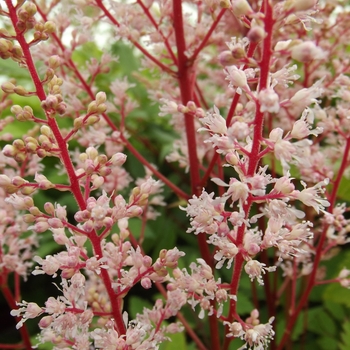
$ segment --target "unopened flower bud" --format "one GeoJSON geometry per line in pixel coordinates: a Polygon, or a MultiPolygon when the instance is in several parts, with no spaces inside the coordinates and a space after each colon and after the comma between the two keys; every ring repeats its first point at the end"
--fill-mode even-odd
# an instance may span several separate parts
{"type": "Polygon", "coordinates": [[[17,115],[22,112],[22,107],[18,105],[13,105],[11,108],[11,112],[16,115],[17,115]]]}
{"type": "Polygon", "coordinates": [[[110,158],[110,159],[108,163],[111,163],[111,165],[116,166],[120,166],[124,164],[126,160],[127,156],[124,154],[119,152],[115,154],[110,158]]]}
{"type": "Polygon", "coordinates": [[[87,154],[89,159],[93,160],[98,157],[98,152],[96,148],[92,147],[88,147],[86,150],[86,154],[87,154]]]}
{"type": "Polygon", "coordinates": [[[41,329],[48,328],[51,324],[53,320],[53,317],[51,316],[46,316],[42,318],[41,319],[39,322],[39,326],[41,329]]]}
{"type": "Polygon", "coordinates": [[[221,65],[225,67],[225,66],[229,66],[234,64],[236,61],[232,55],[231,51],[227,50],[225,50],[219,54],[218,59],[221,65]]]}
{"type": "Polygon", "coordinates": [[[64,226],[61,220],[57,218],[51,218],[47,221],[49,225],[49,226],[55,229],[59,228],[63,228],[64,226]]]}
{"type": "Polygon", "coordinates": [[[126,215],[129,217],[137,217],[141,216],[143,212],[142,208],[136,205],[132,205],[134,206],[129,207],[126,212],[126,215]]]}
{"type": "Polygon", "coordinates": [[[181,104],[179,104],[177,108],[178,112],[182,113],[184,114],[189,112],[189,111],[188,107],[185,106],[181,104]]]}
{"type": "Polygon", "coordinates": [[[36,150],[36,153],[39,158],[45,158],[47,155],[47,151],[41,148],[40,148],[36,150]]]}
{"type": "Polygon", "coordinates": [[[59,115],[64,115],[66,111],[67,107],[66,103],[62,102],[58,104],[56,108],[56,110],[59,115]]]}
{"type": "MultiPolygon", "coordinates": [[[[27,206],[30,213],[35,216],[39,216],[42,215],[42,214],[38,207],[34,206],[34,205],[33,201],[31,205],[30,206],[30,202],[31,201],[27,200],[28,203],[27,206]]],[[[30,198],[31,200],[31,197],[24,197],[26,198],[30,198]]]]}
{"type": "Polygon", "coordinates": [[[200,118],[204,118],[206,114],[204,110],[201,108],[197,108],[195,114],[196,117],[200,118]]]}
{"type": "Polygon", "coordinates": [[[23,5],[22,9],[26,12],[29,17],[33,17],[36,13],[37,11],[37,9],[36,5],[32,2],[27,2],[23,5]]]}
{"type": "Polygon", "coordinates": [[[229,0],[220,0],[219,4],[221,8],[229,8],[231,4],[229,0]]]}
{"type": "Polygon", "coordinates": [[[232,10],[234,15],[238,17],[244,16],[248,16],[254,13],[247,0],[234,0],[232,3],[232,10]]]}
{"type": "Polygon", "coordinates": [[[101,187],[104,183],[104,180],[103,176],[104,176],[106,176],[101,174],[102,176],[99,176],[95,177],[93,181],[92,180],[93,188],[93,189],[97,189],[101,187]]]}
{"type": "Polygon", "coordinates": [[[259,42],[266,37],[266,33],[263,27],[257,26],[253,26],[249,31],[247,35],[248,39],[253,43],[257,43],[259,42]]]}
{"type": "Polygon", "coordinates": [[[54,70],[58,68],[62,63],[62,62],[61,58],[57,55],[54,55],[49,57],[48,64],[49,68],[53,69],[54,70]]]}
{"type": "Polygon", "coordinates": [[[46,136],[49,137],[51,136],[51,130],[49,126],[45,125],[41,126],[40,130],[41,134],[46,136]]]}
{"type": "Polygon", "coordinates": [[[45,73],[44,81],[51,81],[51,80],[53,77],[55,73],[54,69],[50,68],[48,68],[45,73]]]}
{"type": "Polygon", "coordinates": [[[7,146],[6,144],[2,150],[2,153],[7,157],[13,157],[15,156],[17,152],[15,148],[11,145],[7,144],[7,146]]]}
{"type": "Polygon", "coordinates": [[[15,93],[21,96],[25,96],[29,93],[28,92],[24,87],[19,85],[20,86],[16,86],[14,89],[14,93],[15,93]]]}
{"type": "Polygon", "coordinates": [[[87,113],[90,114],[97,113],[97,105],[96,101],[92,101],[88,106],[87,113]]]}
{"type": "Polygon", "coordinates": [[[25,120],[31,120],[33,117],[33,110],[30,106],[26,106],[23,108],[22,117],[25,120]]]}
{"type": "Polygon", "coordinates": [[[105,166],[103,167],[101,167],[98,172],[100,172],[98,173],[102,176],[109,176],[107,175],[111,174],[112,171],[109,167],[105,166]]]}
{"type": "Polygon", "coordinates": [[[150,279],[147,277],[141,279],[141,284],[143,288],[148,289],[152,287],[152,283],[150,279]]]}
{"type": "Polygon", "coordinates": [[[195,112],[197,108],[195,102],[191,101],[188,101],[187,103],[187,107],[189,111],[194,112],[195,112]]]}
{"type": "Polygon", "coordinates": [[[103,220],[103,226],[107,228],[111,228],[114,224],[114,223],[113,219],[109,217],[105,217],[103,220]]]}
{"type": "Polygon", "coordinates": [[[41,31],[35,31],[33,34],[34,41],[39,41],[41,39],[42,33],[41,31]]]}
{"type": "Polygon", "coordinates": [[[63,228],[59,230],[55,230],[55,234],[54,232],[53,237],[56,243],[60,245],[64,245],[69,244],[70,240],[69,239],[66,235],[63,228]]]}
{"type": "Polygon", "coordinates": [[[91,232],[94,228],[94,224],[92,220],[90,220],[86,221],[83,225],[83,230],[86,232],[91,232]]]}
{"type": "Polygon", "coordinates": [[[13,176],[12,183],[12,184],[18,187],[23,185],[28,182],[29,181],[27,181],[19,176],[15,176],[14,178],[13,176]]]}
{"type": "Polygon", "coordinates": [[[16,149],[21,150],[25,147],[24,141],[20,139],[15,139],[17,140],[14,140],[12,145],[16,148],[16,149]]]}
{"type": "Polygon", "coordinates": [[[229,164],[234,166],[238,164],[239,162],[239,160],[237,156],[233,153],[228,153],[225,157],[225,159],[229,164]]]}
{"type": "Polygon", "coordinates": [[[81,128],[83,126],[84,122],[83,123],[84,117],[79,117],[75,119],[74,120],[74,129],[76,129],[76,130],[81,128]]]}
{"type": "MultiPolygon", "coordinates": [[[[15,85],[10,82],[6,82],[1,85],[2,90],[6,93],[14,93],[15,85]]],[[[12,107],[11,110],[12,112],[12,107]]]]}
{"type": "Polygon", "coordinates": [[[16,153],[16,156],[15,154],[14,158],[17,162],[21,163],[25,161],[27,157],[25,153],[16,153]]]}
{"type": "Polygon", "coordinates": [[[1,174],[0,175],[0,187],[5,187],[11,185],[11,181],[9,177],[7,175],[1,174]]]}
{"type": "Polygon", "coordinates": [[[88,126],[92,125],[96,123],[100,120],[100,117],[96,115],[92,115],[88,117],[84,123],[87,127],[88,126]]]}
{"type": "Polygon", "coordinates": [[[39,134],[38,140],[40,144],[47,143],[51,143],[50,139],[46,136],[41,134],[40,136],[39,134]]]}
{"type": "Polygon", "coordinates": [[[23,58],[23,51],[21,47],[16,45],[16,46],[13,47],[12,52],[13,59],[15,59],[19,60],[23,58]]]}
{"type": "Polygon", "coordinates": [[[13,46],[12,42],[6,39],[0,38],[0,53],[3,53],[8,52],[12,50],[13,46]]]}
{"type": "Polygon", "coordinates": [[[247,87],[247,78],[245,72],[239,69],[235,66],[230,66],[225,68],[228,74],[227,78],[231,83],[234,87],[238,87],[242,88],[247,87]]]}
{"type": "Polygon", "coordinates": [[[22,216],[23,221],[26,223],[33,223],[35,220],[35,216],[31,214],[26,214],[22,216]]]}
{"type": "Polygon", "coordinates": [[[44,25],[44,30],[48,33],[55,33],[56,31],[56,27],[55,23],[51,21],[47,21],[44,25]]]}
{"type": "Polygon", "coordinates": [[[104,92],[99,92],[95,95],[97,96],[95,97],[97,105],[99,105],[106,102],[106,93],[104,92]]]}
{"type": "Polygon", "coordinates": [[[240,59],[246,58],[246,52],[244,48],[240,45],[234,45],[236,46],[232,47],[231,54],[233,58],[237,60],[242,60],[240,59]]]}
{"type": "Polygon", "coordinates": [[[37,190],[35,189],[37,188],[30,186],[23,186],[22,188],[21,186],[20,192],[24,195],[30,195],[37,190]]]}
{"type": "Polygon", "coordinates": [[[46,108],[44,109],[54,109],[56,108],[58,104],[58,100],[56,96],[51,94],[47,96],[45,102],[45,106],[46,108]]]}
{"type": "Polygon", "coordinates": [[[54,215],[55,211],[54,205],[50,202],[45,202],[44,207],[45,212],[50,215],[54,215]]]}
{"type": "Polygon", "coordinates": [[[100,104],[97,108],[97,113],[101,114],[105,112],[106,112],[107,108],[108,107],[104,104],[100,104]]]}

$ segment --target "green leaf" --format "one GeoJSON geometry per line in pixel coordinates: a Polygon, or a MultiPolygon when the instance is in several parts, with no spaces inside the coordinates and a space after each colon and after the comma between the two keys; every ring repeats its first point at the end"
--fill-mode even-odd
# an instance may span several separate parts
{"type": "Polygon", "coordinates": [[[342,350],[346,350],[350,349],[350,322],[348,321],[346,321],[343,325],[343,330],[340,337],[341,337],[341,344],[339,344],[339,349],[342,350]]]}
{"type": "Polygon", "coordinates": [[[343,177],[341,180],[337,195],[339,199],[349,202],[350,184],[350,179],[343,177]]]}
{"type": "Polygon", "coordinates": [[[54,254],[59,249],[63,249],[53,240],[51,231],[47,231],[41,234],[40,235],[39,246],[36,252],[36,255],[43,257],[54,254]]]}
{"type": "Polygon", "coordinates": [[[37,335],[33,335],[35,336],[31,336],[30,341],[32,345],[33,348],[37,347],[40,350],[49,350],[53,349],[53,343],[47,342],[43,343],[38,346],[39,342],[37,335]]]}
{"type": "Polygon", "coordinates": [[[337,326],[335,322],[331,316],[321,307],[310,309],[307,313],[307,328],[308,330],[317,334],[324,335],[332,336],[336,337],[337,333],[337,326]]]}
{"type": "Polygon", "coordinates": [[[329,314],[331,314],[333,318],[339,321],[343,322],[344,318],[345,320],[346,312],[346,308],[344,308],[344,306],[338,303],[333,302],[328,300],[324,300],[324,305],[327,310],[329,314]]]}
{"type": "MultiPolygon", "coordinates": [[[[338,345],[338,343],[337,339],[323,336],[317,340],[317,343],[319,347],[318,349],[321,350],[337,349],[338,345]]],[[[311,347],[308,348],[311,349],[311,347]]]]}
{"type": "Polygon", "coordinates": [[[240,293],[238,294],[237,307],[237,311],[239,315],[249,314],[254,308],[254,306],[251,300],[248,298],[247,294],[240,293]]]}
{"type": "Polygon", "coordinates": [[[333,283],[335,284],[328,285],[323,296],[326,301],[345,305],[350,308],[350,290],[343,287],[338,284],[333,283]]]}
{"type": "Polygon", "coordinates": [[[153,306],[149,301],[144,299],[140,297],[134,296],[130,296],[129,300],[128,298],[128,302],[129,308],[128,306],[129,320],[130,320],[135,318],[137,314],[141,314],[142,313],[144,308],[152,309],[154,307],[153,306]]]}
{"type": "Polygon", "coordinates": [[[186,350],[188,349],[186,345],[186,340],[184,332],[180,332],[182,333],[169,334],[166,335],[170,338],[170,341],[165,342],[161,344],[159,349],[162,350],[186,350]]]}

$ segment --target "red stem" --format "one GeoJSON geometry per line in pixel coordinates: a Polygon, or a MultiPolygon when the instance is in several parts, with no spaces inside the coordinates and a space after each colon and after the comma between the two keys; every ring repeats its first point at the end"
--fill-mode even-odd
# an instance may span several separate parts
{"type": "Polygon", "coordinates": [[[137,0],[138,3],[144,11],[144,12],[151,22],[161,36],[167,49],[170,56],[173,61],[174,64],[177,64],[177,59],[169,44],[169,43],[168,39],[164,36],[163,32],[159,29],[159,25],[156,22],[154,18],[147,7],[144,4],[141,0],[137,0]]]}
{"type": "MultiPolygon", "coordinates": [[[[260,64],[260,68],[259,91],[264,90],[267,86],[272,50],[271,52],[272,35],[274,22],[273,15],[273,10],[269,0],[264,0],[264,9],[265,17],[264,19],[266,36],[263,43],[263,52],[260,64]]],[[[256,114],[254,122],[254,127],[252,149],[249,155],[249,161],[247,175],[248,177],[252,177],[255,173],[260,160],[259,154],[261,146],[260,143],[262,137],[264,117],[264,113],[260,112],[260,106],[258,102],[256,102],[256,114]]],[[[244,261],[242,254],[238,253],[235,259],[231,282],[230,294],[237,295],[241,275],[244,261]]],[[[243,244],[244,235],[246,228],[244,224],[238,228],[236,243],[237,247],[241,247],[243,244]]],[[[228,318],[230,322],[237,316],[237,304],[235,300],[231,300],[230,303],[229,317],[228,318]]],[[[243,210],[245,214],[246,218],[248,218],[252,203],[251,201],[247,201],[247,203],[243,205],[243,210]]],[[[226,337],[223,350],[227,350],[232,339],[226,337]]]]}
{"type": "MultiPolygon", "coordinates": [[[[7,277],[6,279],[5,277],[6,281],[2,281],[0,288],[5,298],[7,303],[11,309],[17,309],[16,301],[10,289],[8,288],[7,283],[7,277]]],[[[19,330],[20,333],[24,344],[20,348],[26,347],[25,348],[25,349],[30,350],[32,349],[32,345],[30,340],[30,336],[25,323],[19,330]]],[[[16,322],[19,322],[21,318],[19,317],[15,317],[16,322]]],[[[4,273],[2,277],[1,280],[4,278],[4,273]]],[[[11,348],[12,347],[7,347],[7,348],[11,348]]]]}
{"type": "Polygon", "coordinates": [[[203,49],[207,43],[211,35],[215,29],[226,11],[226,9],[222,9],[211,26],[200,45],[198,46],[193,54],[189,59],[192,62],[194,62],[198,55],[203,49]]]}
{"type": "MultiPolygon", "coordinates": [[[[61,159],[66,169],[70,181],[70,185],[75,198],[79,206],[82,210],[85,209],[85,202],[81,192],[78,180],[75,174],[74,168],[70,158],[66,143],[60,132],[56,119],[51,117],[47,114],[47,118],[48,124],[53,133],[61,152],[61,159]]],[[[36,89],[36,93],[41,102],[46,100],[46,94],[43,88],[42,83],[39,77],[30,52],[29,46],[25,39],[23,31],[20,31],[16,26],[18,19],[15,8],[10,0],[5,0],[9,10],[9,14],[14,28],[16,32],[16,39],[20,45],[23,51],[23,53],[27,66],[29,72],[36,89]]]]}
{"type": "MultiPolygon", "coordinates": [[[[318,243],[313,264],[313,269],[308,280],[307,286],[295,311],[289,316],[287,325],[284,332],[283,336],[277,350],[282,350],[287,342],[300,312],[304,308],[308,301],[309,296],[313,288],[316,284],[316,275],[319,264],[322,256],[324,243],[327,237],[327,232],[328,226],[325,225],[318,243]]],[[[348,158],[350,151],[350,138],[347,138],[346,144],[343,156],[342,162],[332,189],[332,193],[330,199],[330,205],[328,209],[328,212],[332,213],[334,208],[337,194],[341,180],[346,169],[348,164],[348,158]]]]}
{"type": "MultiPolygon", "coordinates": [[[[147,57],[159,67],[163,71],[173,75],[174,73],[169,67],[165,65],[153,56],[150,53],[150,52],[143,48],[138,42],[133,40],[132,38],[128,38],[133,45],[138,49],[147,57]]],[[[119,22],[116,20],[106,8],[102,2],[102,0],[95,0],[97,5],[111,22],[118,27],[120,26],[119,22]]]]}
{"type": "MultiPolygon", "coordinates": [[[[190,75],[192,69],[194,69],[192,65],[193,61],[190,62],[185,53],[186,47],[181,0],[173,0],[173,23],[177,48],[178,64],[178,77],[181,94],[181,98],[183,105],[186,105],[188,101],[192,101],[194,94],[193,89],[195,85],[191,80],[190,75]]],[[[201,191],[200,182],[199,163],[197,154],[196,135],[194,117],[190,114],[185,114],[184,116],[189,159],[192,194],[199,195],[201,191]]],[[[213,315],[209,317],[212,346],[213,349],[220,349],[220,341],[218,327],[218,322],[215,316],[213,315]]],[[[211,256],[208,245],[206,241],[206,235],[201,232],[198,236],[199,249],[203,258],[210,266],[212,265],[211,256]]],[[[194,78],[196,76],[192,73],[194,78]]]]}
{"type": "Polygon", "coordinates": [[[132,154],[156,176],[162,181],[171,189],[173,190],[175,194],[184,199],[187,200],[191,197],[174,184],[149,163],[132,145],[122,134],[121,137],[127,148],[132,154]]]}
{"type": "MultiPolygon", "coordinates": [[[[48,124],[52,131],[61,152],[60,158],[66,169],[70,184],[71,191],[79,206],[80,210],[86,209],[86,203],[80,188],[79,181],[75,173],[74,167],[70,157],[67,145],[61,133],[55,118],[51,117],[47,112],[47,118],[48,124]]],[[[46,94],[42,85],[42,83],[37,72],[30,52],[29,46],[25,39],[23,32],[19,30],[16,26],[18,19],[16,11],[10,0],[5,0],[9,10],[9,14],[14,28],[16,32],[16,38],[22,49],[28,70],[31,76],[36,89],[36,93],[41,102],[42,101],[46,100],[46,94]]],[[[107,270],[102,269],[101,274],[112,304],[113,313],[119,334],[125,334],[125,328],[120,309],[120,301],[115,299],[115,293],[111,285],[111,283],[107,270]]],[[[99,238],[96,232],[92,232],[89,236],[93,244],[95,255],[101,257],[103,256],[99,238]]]]}
{"type": "MultiPolygon", "coordinates": [[[[230,108],[226,117],[226,127],[230,127],[233,116],[238,103],[241,96],[240,94],[235,93],[230,108]]],[[[216,164],[219,157],[219,154],[215,152],[215,153],[203,177],[201,182],[201,186],[204,187],[210,175],[215,164],[216,164]]],[[[252,57],[255,50],[257,46],[257,44],[250,43],[249,48],[247,53],[247,57],[252,57]]],[[[246,66],[243,67],[246,68],[246,66]]]]}
{"type": "MultiPolygon", "coordinates": [[[[183,191],[174,184],[158,171],[139,153],[122,134],[121,137],[126,146],[131,153],[145,166],[157,177],[167,185],[171,189],[181,198],[188,200],[191,197],[183,191]]],[[[95,97],[90,87],[80,73],[73,61],[69,58],[67,61],[70,67],[73,71],[76,76],[81,83],[91,99],[94,99],[95,97]]],[[[117,131],[117,128],[107,115],[108,114],[101,114],[105,120],[111,128],[112,130],[117,131]]],[[[53,37],[64,53],[65,48],[61,41],[56,34],[53,34],[53,37]]],[[[41,15],[44,20],[47,21],[46,15],[42,12],[41,13],[40,9],[38,5],[38,11],[41,15]]]]}

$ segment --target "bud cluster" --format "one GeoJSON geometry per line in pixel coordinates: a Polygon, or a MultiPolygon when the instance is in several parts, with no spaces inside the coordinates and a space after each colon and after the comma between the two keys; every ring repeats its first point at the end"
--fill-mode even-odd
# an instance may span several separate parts
{"type": "Polygon", "coordinates": [[[11,179],[6,175],[1,173],[0,178],[0,187],[4,189],[6,193],[11,194],[15,193],[19,191],[24,195],[28,195],[35,191],[35,187],[34,187],[26,180],[19,176],[16,176],[11,179]]]}
{"type": "Polygon", "coordinates": [[[110,208],[110,199],[105,192],[98,198],[91,197],[87,199],[87,204],[86,209],[78,211],[75,213],[74,217],[77,222],[81,224],[81,228],[86,232],[90,232],[93,230],[99,230],[104,227],[109,229],[120,219],[130,217],[139,216],[143,213],[142,207],[131,204],[127,204],[123,197],[119,195],[114,198],[114,205],[110,208]]]}
{"type": "Polygon", "coordinates": [[[86,177],[89,176],[92,183],[92,190],[96,189],[103,185],[105,177],[111,174],[113,167],[117,166],[121,166],[126,160],[126,155],[122,153],[117,153],[113,155],[110,159],[104,154],[99,154],[96,148],[92,147],[87,147],[86,152],[79,154],[80,168],[76,172],[83,186],[85,186],[86,177]]]}
{"type": "MultiPolygon", "coordinates": [[[[29,106],[24,106],[22,109],[22,107],[18,105],[14,105],[11,107],[11,111],[15,116],[18,121],[26,121],[33,120],[34,115],[33,114],[33,109],[29,106]]],[[[8,84],[7,85],[11,83],[6,83],[2,85],[8,84]]]]}
{"type": "Polygon", "coordinates": [[[181,113],[186,113],[191,114],[199,118],[203,117],[205,114],[204,110],[201,108],[196,106],[195,102],[193,101],[188,101],[186,105],[186,106],[179,104],[177,108],[177,111],[181,113]]]}
{"type": "Polygon", "coordinates": [[[103,92],[98,92],[96,95],[95,100],[91,102],[88,106],[87,113],[85,116],[81,116],[75,119],[74,122],[74,129],[77,130],[85,126],[90,126],[98,122],[100,119],[99,115],[103,113],[107,110],[107,107],[105,103],[106,101],[106,94],[103,92]]]}
{"type": "Polygon", "coordinates": [[[32,92],[28,92],[27,89],[20,85],[15,86],[14,81],[9,81],[4,83],[1,86],[2,89],[5,93],[10,94],[14,93],[20,96],[30,96],[34,94],[32,92]]]}
{"type": "MultiPolygon", "coordinates": [[[[40,211],[38,207],[34,206],[34,202],[32,207],[28,208],[29,214],[25,214],[22,219],[27,223],[34,223],[34,226],[32,228],[35,232],[40,233],[44,232],[49,229],[60,229],[64,228],[67,221],[67,213],[65,208],[57,203],[55,207],[51,202],[46,202],[44,205],[44,210],[47,214],[47,215],[40,211]]],[[[44,177],[47,180],[42,174],[40,177],[44,177]]]]}
{"type": "MultiPolygon", "coordinates": [[[[66,105],[63,101],[63,97],[61,93],[61,87],[63,80],[59,78],[54,74],[53,77],[49,80],[47,84],[49,93],[46,97],[46,99],[41,102],[41,106],[46,112],[48,116],[53,117],[57,112],[60,116],[64,114],[66,110],[66,105]]],[[[52,73],[50,69],[46,73],[45,79],[49,79],[52,73]]]]}
{"type": "MultiPolygon", "coordinates": [[[[17,162],[23,162],[29,154],[36,154],[38,157],[43,158],[47,156],[58,156],[60,152],[52,133],[50,129],[47,125],[43,125],[40,129],[41,133],[37,139],[31,136],[26,136],[23,140],[17,139],[13,141],[12,145],[6,145],[2,151],[5,156],[14,158],[17,162]]],[[[24,118],[30,114],[31,107],[25,108],[27,107],[22,108],[16,105],[10,109],[20,118],[24,118]]]]}
{"type": "Polygon", "coordinates": [[[18,20],[16,26],[20,31],[25,32],[29,30],[34,29],[33,40],[28,44],[31,45],[35,44],[41,41],[48,40],[50,34],[56,32],[56,27],[53,21],[48,21],[44,23],[38,22],[35,18],[36,12],[37,14],[37,9],[36,5],[32,2],[26,1],[23,5],[19,4],[17,12],[18,20]]]}
{"type": "Polygon", "coordinates": [[[9,40],[4,38],[0,38],[0,56],[2,59],[6,59],[10,58],[15,61],[18,62],[22,62],[23,60],[23,52],[21,47],[17,45],[14,45],[12,41],[9,40]]]}
{"type": "Polygon", "coordinates": [[[56,32],[56,27],[55,23],[51,21],[44,22],[46,23],[37,22],[34,26],[33,40],[29,43],[29,45],[33,45],[39,43],[37,42],[48,40],[48,39],[50,35],[51,34],[56,32]]]}

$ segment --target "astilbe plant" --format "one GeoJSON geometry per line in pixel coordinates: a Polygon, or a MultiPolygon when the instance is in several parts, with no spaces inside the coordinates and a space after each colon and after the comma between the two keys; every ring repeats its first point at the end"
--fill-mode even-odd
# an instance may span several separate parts
{"type": "Polygon", "coordinates": [[[1,1],[0,57],[17,63],[23,75],[29,72],[31,83],[20,85],[9,72],[1,72],[8,78],[2,85],[0,179],[0,287],[17,323],[22,340],[18,345],[0,344],[1,348],[32,348],[26,320],[36,319],[39,327],[39,343],[50,343],[54,349],[158,349],[178,332],[186,332],[188,343],[199,349],[282,349],[292,344],[292,330],[308,305],[311,293],[318,285],[332,282],[348,288],[350,271],[344,268],[329,277],[322,262],[331,258],[348,242],[349,221],[345,194],[339,197],[341,181],[346,175],[350,148],[350,61],[347,52],[350,39],[349,15],[340,0],[289,0],[211,0],[197,1],[165,0],[107,1],[95,0],[57,1],[1,1]],[[179,218],[176,231],[158,226],[157,238],[186,231],[197,239],[191,250],[192,263],[179,248],[182,239],[169,238],[176,246],[155,252],[145,246],[145,230],[150,220],[159,220],[170,211],[174,213],[161,222],[173,222],[183,214],[187,214],[187,229],[179,218]],[[43,305],[21,299],[28,274],[53,276],[59,296],[49,296],[43,305]],[[137,284],[144,289],[154,288],[154,307],[141,309],[133,319],[124,300],[137,284]],[[109,28],[104,53],[82,62],[79,57],[102,25],[109,28]],[[132,72],[132,82],[121,74],[128,69],[128,61],[119,62],[112,49],[118,41],[123,49],[131,44],[134,60],[141,60],[141,67],[132,72]],[[167,130],[168,137],[161,140],[170,147],[159,150],[147,133],[148,123],[167,130]],[[46,231],[60,248],[39,257],[36,251],[46,231]],[[248,277],[251,281],[251,310],[240,312],[240,301],[247,299],[240,286],[248,277]],[[158,108],[136,98],[132,91],[141,86],[158,108]],[[146,167],[134,180],[128,171],[128,160],[146,167]],[[68,192],[75,199],[76,207],[63,204],[68,192]],[[17,138],[8,131],[13,124],[24,134],[17,138]],[[63,182],[51,180],[53,166],[63,182]],[[146,148],[156,155],[152,161],[145,156],[146,148]],[[209,331],[205,338],[199,324],[209,331]],[[276,339],[276,326],[283,324],[276,339]],[[119,76],[113,75],[112,67],[120,72],[119,76]],[[142,225],[130,227],[137,219],[142,225]],[[188,312],[188,307],[196,313],[196,318],[188,312]]]}

